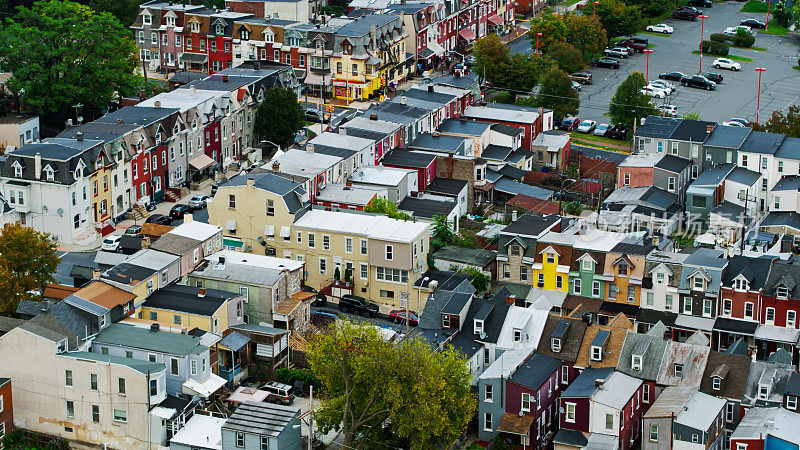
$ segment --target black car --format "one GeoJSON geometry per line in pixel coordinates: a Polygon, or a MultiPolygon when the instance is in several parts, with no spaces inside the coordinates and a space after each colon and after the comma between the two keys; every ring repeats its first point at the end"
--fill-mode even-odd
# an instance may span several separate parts
{"type": "Polygon", "coordinates": [[[681,81],[684,77],[685,79],[686,75],[680,72],[666,72],[668,73],[663,73],[659,75],[659,79],[674,81],[681,81]]]}
{"type": "Polygon", "coordinates": [[[692,6],[681,6],[677,8],[679,9],[677,10],[683,11],[687,11],[694,14],[698,16],[702,15],[704,13],[702,11],[692,6]]]}
{"type": "Polygon", "coordinates": [[[759,21],[755,19],[747,19],[740,21],[740,25],[744,25],[750,27],[750,28],[765,29],[767,25],[763,22],[759,21]]]}
{"type": "Polygon", "coordinates": [[[172,221],[170,217],[160,214],[153,214],[148,217],[145,221],[145,223],[152,223],[160,225],[171,225],[172,221]]]}
{"type": "Polygon", "coordinates": [[[591,61],[591,65],[595,67],[604,67],[608,68],[617,69],[620,67],[620,63],[616,60],[608,57],[605,57],[591,61]]]}
{"type": "Polygon", "coordinates": [[[709,0],[688,0],[687,5],[688,6],[696,7],[709,8],[713,6],[713,2],[709,0]]]}
{"type": "Polygon", "coordinates": [[[305,116],[307,120],[318,123],[322,122],[324,120],[329,121],[331,117],[330,113],[326,112],[323,112],[313,108],[309,108],[305,110],[305,116]]]}
{"type": "Polygon", "coordinates": [[[361,297],[353,295],[343,295],[340,299],[338,307],[342,312],[348,312],[357,314],[368,317],[375,317],[378,315],[379,309],[378,305],[372,303],[361,297]]]}
{"type": "Polygon", "coordinates": [[[628,128],[617,126],[613,126],[607,131],[606,136],[614,139],[623,140],[627,139],[628,128]]]}
{"type": "Polygon", "coordinates": [[[192,210],[188,205],[182,204],[176,204],[170,209],[169,216],[173,219],[179,219],[183,218],[186,213],[190,213],[192,210]]]}
{"type": "Polygon", "coordinates": [[[220,186],[228,182],[228,178],[223,177],[221,180],[217,181],[211,185],[211,194],[212,196],[216,193],[220,186]]]}
{"type": "Polygon", "coordinates": [[[676,19],[694,21],[697,19],[697,14],[694,13],[686,10],[675,10],[671,15],[672,18],[676,19]]]}
{"type": "Polygon", "coordinates": [[[699,75],[694,75],[696,76],[686,77],[681,80],[681,83],[685,86],[693,87],[702,89],[711,90],[715,89],[716,85],[713,81],[708,80],[706,77],[699,75]]]}
{"type": "Polygon", "coordinates": [[[707,79],[714,82],[718,84],[722,82],[724,77],[720,74],[715,72],[708,72],[703,75],[707,78],[707,79]]]}
{"type": "Polygon", "coordinates": [[[306,285],[302,287],[302,291],[316,294],[315,300],[312,302],[312,306],[325,306],[327,303],[327,297],[323,294],[319,293],[319,291],[312,287],[306,285]]]}

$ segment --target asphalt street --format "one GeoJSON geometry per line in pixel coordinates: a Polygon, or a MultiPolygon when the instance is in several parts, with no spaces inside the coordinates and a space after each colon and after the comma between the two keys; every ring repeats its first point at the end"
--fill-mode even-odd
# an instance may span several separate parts
{"type": "MultiPolygon", "coordinates": [[[[654,99],[654,102],[677,105],[679,116],[695,111],[705,120],[721,122],[736,116],[755,121],[758,77],[755,67],[767,68],[762,76],[760,110],[760,121],[764,122],[774,110],[787,110],[789,106],[800,102],[800,71],[791,68],[797,64],[800,39],[793,36],[775,36],[757,32],[754,46],[767,49],[763,51],[732,48],[730,54],[750,58],[754,62],[741,62],[742,68],[740,72],[712,69],[711,64],[715,58],[708,55],[702,56],[703,72],[712,71],[721,73],[724,79],[714,92],[679,86],[675,93],[663,100],[654,99]]],[[[664,22],[674,27],[675,31],[671,36],[640,34],[655,46],[649,60],[649,79],[657,79],[659,73],[677,71],[690,75],[698,73],[701,56],[690,53],[699,47],[701,20],[695,22],[668,19],[664,22]]],[[[646,58],[644,54],[638,53],[622,61],[619,70],[589,67],[593,77],[593,84],[584,86],[580,94],[580,118],[608,122],[608,105],[620,82],[634,71],[645,72],[646,58]]],[[[741,13],[739,9],[745,4],[731,1],[705,10],[704,36],[707,40],[711,33],[721,33],[726,27],[738,25],[740,20],[748,17],[764,21],[764,14],[741,13]]],[[[520,39],[508,46],[513,51],[530,51],[530,40],[520,39]]]]}

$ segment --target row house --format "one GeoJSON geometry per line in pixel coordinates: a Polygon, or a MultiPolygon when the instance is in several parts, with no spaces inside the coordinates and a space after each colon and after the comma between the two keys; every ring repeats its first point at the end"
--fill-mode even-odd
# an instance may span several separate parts
{"type": "Polygon", "coordinates": [[[462,117],[478,121],[504,124],[522,130],[521,147],[527,150],[531,149],[533,139],[541,133],[553,129],[553,120],[552,111],[539,108],[511,105],[493,104],[489,106],[469,106],[464,110],[462,117]]]}
{"type": "MultiPolygon", "coordinates": [[[[606,274],[606,261],[608,253],[622,241],[623,234],[595,231],[586,238],[573,242],[572,257],[569,275],[569,293],[577,297],[595,299],[602,302],[606,297],[607,285],[610,279],[606,274]]],[[[597,321],[601,318],[593,318],[597,321]]]]}
{"type": "Polygon", "coordinates": [[[443,60],[445,50],[438,41],[438,33],[437,24],[439,20],[438,13],[443,7],[443,2],[433,3],[403,3],[389,5],[383,13],[402,17],[404,29],[406,33],[406,47],[409,51],[413,48],[417,65],[415,69],[417,73],[435,69],[443,60]]]}
{"type": "Polygon", "coordinates": [[[730,448],[730,436],[738,426],[743,415],[741,404],[745,390],[752,360],[748,355],[727,353],[711,352],[708,357],[706,367],[700,387],[700,392],[726,400],[724,418],[725,448],[730,448]]]}
{"type": "Polygon", "coordinates": [[[685,190],[690,181],[690,172],[691,160],[670,154],[636,154],[628,157],[618,166],[617,187],[630,186],[653,186],[679,195],[679,203],[683,203],[685,190]]]}
{"type": "Polygon", "coordinates": [[[531,215],[523,215],[500,231],[498,245],[498,277],[500,281],[527,284],[533,282],[533,267],[537,252],[537,241],[553,230],[557,230],[560,225],[560,219],[554,216],[542,217],[531,215]]]}
{"type": "Polygon", "coordinates": [[[653,251],[645,257],[644,276],[641,289],[640,304],[641,309],[637,317],[637,331],[643,332],[659,322],[669,327],[673,326],[679,310],[679,301],[680,297],[678,292],[682,264],[689,255],[684,253],[653,251]]]}
{"type": "Polygon", "coordinates": [[[226,0],[225,5],[226,9],[234,11],[252,14],[257,17],[262,18],[284,19],[304,22],[309,22],[310,19],[314,19],[321,13],[320,9],[328,4],[326,0],[293,0],[288,2],[281,0],[226,0]]]}
{"type": "Polygon", "coordinates": [[[11,382],[11,378],[0,378],[0,446],[3,443],[5,436],[13,430],[13,403],[11,382]]]}
{"type": "Polygon", "coordinates": [[[413,170],[417,172],[417,186],[420,192],[425,192],[427,188],[433,181],[436,177],[436,165],[438,159],[436,155],[417,151],[407,151],[398,149],[385,154],[381,162],[383,166],[413,170]]]}
{"type": "Polygon", "coordinates": [[[668,154],[690,160],[692,164],[690,171],[692,179],[697,178],[704,169],[703,144],[711,136],[716,124],[713,122],[699,121],[687,119],[648,116],[644,124],[637,128],[634,138],[633,147],[638,154],[668,154]]]}
{"type": "Polygon", "coordinates": [[[339,133],[324,132],[307,142],[306,147],[307,151],[310,148],[313,153],[324,155],[342,157],[343,159],[339,170],[343,179],[348,179],[360,166],[372,166],[378,158],[376,142],[372,139],[339,133]]]}
{"type": "Polygon", "coordinates": [[[668,387],[644,415],[642,423],[643,428],[642,449],[696,448],[715,449],[724,449],[723,419],[725,408],[725,400],[717,398],[688,387],[668,387]]]}
{"type": "Polygon", "coordinates": [[[798,418],[797,413],[786,409],[773,407],[758,407],[749,409],[741,422],[731,436],[730,448],[737,450],[760,450],[769,448],[784,449],[800,448],[800,434],[796,425],[798,418]]]}
{"type": "MultiPolygon", "coordinates": [[[[348,178],[345,171],[352,172],[350,168],[345,166],[346,158],[342,156],[315,152],[315,146],[311,144],[306,146],[305,150],[297,149],[290,149],[270,162],[271,168],[274,172],[287,177],[294,181],[300,182],[307,193],[309,200],[313,202],[319,192],[330,184],[343,184],[348,178]]],[[[352,152],[347,152],[348,157],[352,156],[352,152]]]]}
{"type": "Polygon", "coordinates": [[[641,293],[645,271],[645,259],[648,254],[657,248],[657,237],[651,240],[646,238],[626,238],[613,247],[605,256],[604,278],[608,281],[605,302],[639,306],[641,298],[641,293]]]}
{"type": "MultiPolygon", "coordinates": [[[[339,134],[373,140],[375,144],[374,158],[362,164],[376,165],[382,162],[385,155],[391,151],[403,146],[405,129],[402,125],[395,123],[377,119],[377,115],[368,117],[357,117],[339,126],[339,134]]],[[[420,185],[427,185],[427,183],[420,183],[420,185]]]]}
{"type": "Polygon", "coordinates": [[[681,269],[679,289],[679,309],[674,328],[676,340],[683,340],[697,330],[702,331],[710,341],[715,319],[718,315],[717,306],[717,299],[719,292],[722,273],[728,262],[721,251],[704,248],[699,248],[684,260],[681,269]]]}

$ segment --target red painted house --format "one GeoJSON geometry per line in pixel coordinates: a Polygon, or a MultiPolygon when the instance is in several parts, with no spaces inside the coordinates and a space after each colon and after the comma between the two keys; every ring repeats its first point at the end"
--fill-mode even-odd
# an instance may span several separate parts
{"type": "Polygon", "coordinates": [[[795,345],[797,341],[797,333],[792,331],[799,329],[800,315],[800,270],[800,265],[785,260],[774,260],[761,293],[761,303],[758,308],[760,326],[756,333],[756,339],[757,357],[764,358],[779,348],[783,348],[793,355],[795,354],[795,345]]]}
{"type": "Polygon", "coordinates": [[[13,407],[11,381],[11,378],[0,378],[0,448],[3,447],[3,442],[5,437],[13,428],[13,407]]]}
{"type": "Polygon", "coordinates": [[[383,166],[416,170],[418,178],[418,187],[419,191],[424,192],[428,186],[436,176],[436,163],[437,159],[436,155],[422,152],[401,150],[393,150],[384,156],[382,162],[383,166]]]}
{"type": "Polygon", "coordinates": [[[220,124],[219,119],[215,118],[210,120],[204,128],[204,153],[216,162],[222,164],[221,137],[220,124]]]}
{"type": "Polygon", "coordinates": [[[209,26],[207,43],[209,62],[209,73],[213,74],[226,68],[232,67],[233,25],[235,18],[246,17],[247,14],[227,12],[223,14],[211,16],[209,26]]]}
{"type": "Polygon", "coordinates": [[[718,301],[719,316],[716,321],[714,328],[714,334],[715,350],[724,351],[737,340],[741,338],[745,339],[750,346],[754,346],[754,335],[761,319],[761,293],[772,265],[772,260],[767,258],[752,258],[740,256],[733,256],[729,261],[722,273],[718,301]]]}
{"type": "Polygon", "coordinates": [[[468,106],[463,113],[462,117],[475,120],[494,123],[500,123],[517,128],[523,131],[522,142],[522,148],[530,150],[533,139],[542,132],[552,129],[552,111],[539,108],[516,105],[497,104],[493,104],[488,106],[468,106]]]}

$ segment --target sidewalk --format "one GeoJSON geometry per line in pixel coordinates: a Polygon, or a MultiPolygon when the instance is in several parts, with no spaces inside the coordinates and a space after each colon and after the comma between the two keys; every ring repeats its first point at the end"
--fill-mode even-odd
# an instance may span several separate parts
{"type": "Polygon", "coordinates": [[[508,43],[516,40],[520,38],[524,38],[530,28],[529,22],[523,21],[524,25],[516,24],[515,30],[504,35],[500,37],[501,41],[508,43]]]}

